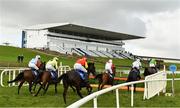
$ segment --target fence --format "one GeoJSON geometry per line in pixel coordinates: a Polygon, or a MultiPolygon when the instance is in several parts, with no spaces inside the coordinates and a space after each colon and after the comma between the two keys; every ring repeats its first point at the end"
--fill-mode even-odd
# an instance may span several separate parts
{"type": "MultiPolygon", "coordinates": [[[[10,67],[7,69],[1,68],[2,71],[0,77],[0,85],[3,87],[17,86],[18,86],[18,83],[15,83],[15,82],[11,84],[7,84],[9,85],[7,86],[3,83],[6,83],[4,82],[5,76],[8,76],[8,81],[15,79],[16,76],[21,72],[26,69],[30,69],[28,68],[21,68],[15,67],[17,68],[12,67],[11,69],[10,67]]],[[[70,70],[72,69],[68,66],[61,66],[63,65],[59,66],[58,71],[58,77],[64,73],[65,73],[70,70]]],[[[27,86],[28,84],[29,83],[25,83],[24,85],[23,83],[23,86],[27,86]]]]}
{"type": "MultiPolygon", "coordinates": [[[[70,108],[77,108],[79,107],[88,101],[92,99],[93,99],[94,104],[94,108],[97,108],[97,97],[102,94],[106,93],[113,90],[116,90],[116,104],[117,108],[119,108],[119,93],[118,88],[129,85],[131,85],[131,89],[132,88],[133,88],[134,84],[143,83],[145,83],[144,98],[144,99],[148,99],[154,96],[166,88],[167,82],[167,73],[165,71],[165,65],[164,67],[164,71],[160,72],[157,73],[146,77],[145,80],[141,81],[138,81],[132,82],[116,85],[94,93],[80,100],[69,106],[67,107],[70,108]]],[[[131,90],[131,106],[133,106],[133,102],[134,102],[133,100],[134,96],[133,98],[134,93],[133,89],[132,89],[131,90]]]]}
{"type": "MultiPolygon", "coordinates": [[[[23,71],[23,70],[28,69],[30,68],[20,68],[18,69],[4,69],[1,73],[0,80],[1,78],[0,85],[3,87],[7,87],[7,86],[4,85],[4,76],[8,75],[8,81],[15,79],[16,75],[23,71]]],[[[8,84],[8,88],[9,87],[12,86],[16,86],[19,84],[15,83],[11,83],[13,84],[8,84]]],[[[28,84],[23,84],[26,85],[28,84]]]]}
{"type": "MultiPolygon", "coordinates": [[[[157,82],[164,81],[172,81],[172,79],[168,79],[164,80],[149,80],[145,81],[145,80],[130,82],[117,85],[113,86],[109,88],[104,89],[96,92],[85,97],[68,106],[67,108],[78,108],[87,102],[93,99],[93,104],[94,108],[97,108],[97,100],[98,96],[99,96],[108,92],[113,91],[111,90],[116,90],[116,107],[118,108],[120,107],[119,100],[119,90],[118,88],[129,85],[131,85],[131,87],[133,88],[134,83],[135,84],[144,83],[150,82],[154,82],[159,81],[157,82]]],[[[134,93],[133,89],[132,89],[131,90],[131,103],[130,103],[133,108],[134,105],[134,93]]],[[[175,80],[180,80],[180,78],[176,78],[175,80]]]]}
{"type": "MultiPolygon", "coordinates": [[[[145,85],[144,89],[145,87],[144,91],[145,89],[144,94],[144,99],[149,99],[157,94],[158,94],[162,91],[165,92],[167,83],[167,81],[159,81],[159,82],[157,81],[155,82],[146,82],[145,85]]],[[[159,72],[154,74],[153,74],[146,77],[145,76],[145,80],[166,80],[167,78],[167,73],[165,72],[159,72]]]]}

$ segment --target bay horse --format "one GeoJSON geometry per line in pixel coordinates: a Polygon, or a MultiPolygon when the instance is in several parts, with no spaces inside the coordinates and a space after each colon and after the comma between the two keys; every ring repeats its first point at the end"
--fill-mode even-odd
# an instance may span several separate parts
{"type": "MultiPolygon", "coordinates": [[[[35,75],[32,71],[31,69],[26,69],[28,70],[25,70],[18,74],[15,79],[7,82],[7,83],[20,82],[19,86],[18,87],[18,95],[20,92],[20,90],[22,86],[25,81],[28,82],[29,86],[29,90],[30,94],[34,93],[32,92],[32,85],[34,84],[32,84],[36,76],[35,75]]],[[[41,72],[45,70],[45,62],[41,63],[39,65],[39,71],[41,72]]],[[[35,90],[36,86],[37,83],[36,82],[34,89],[33,90],[35,90]]]]}
{"type": "MultiPolygon", "coordinates": [[[[89,83],[90,82],[84,82],[84,81],[76,70],[70,70],[72,71],[68,71],[68,72],[61,75],[58,79],[58,81],[61,81],[62,79],[63,83],[63,89],[64,87],[63,96],[64,102],[66,105],[66,97],[67,91],[69,87],[70,86],[73,90],[74,92],[75,90],[72,88],[75,87],[76,91],[79,96],[80,98],[84,98],[83,97],[80,91],[82,87],[83,89],[85,86],[88,92],[89,95],[92,91],[92,88],[89,83]]],[[[87,68],[88,73],[93,73],[91,74],[95,75],[95,70],[94,63],[88,63],[88,70],[87,68]]]]}
{"type": "MultiPolygon", "coordinates": [[[[116,68],[114,66],[112,70],[113,72],[112,78],[108,72],[104,72],[101,74],[99,74],[94,78],[97,79],[99,83],[98,86],[98,90],[101,90],[104,86],[105,85],[107,84],[113,86],[114,84],[114,77],[116,72],[116,68]]],[[[106,70],[105,69],[105,71],[106,71],[106,70]]]]}
{"type": "Polygon", "coordinates": [[[37,96],[42,88],[44,89],[44,91],[43,95],[46,93],[48,89],[50,84],[54,84],[55,86],[55,94],[57,94],[57,84],[61,81],[57,79],[55,80],[54,81],[51,77],[51,73],[49,71],[45,71],[40,74],[40,78],[39,78],[38,82],[42,83],[41,84],[36,94],[33,95],[36,96],[37,96]]]}
{"type": "MultiPolygon", "coordinates": [[[[141,72],[136,69],[138,68],[132,68],[129,73],[128,76],[127,81],[125,82],[137,81],[141,79],[140,73],[141,72]]],[[[136,91],[136,84],[134,84],[134,91],[136,91]]],[[[129,90],[129,85],[127,86],[128,88],[128,92],[129,90]]]]}

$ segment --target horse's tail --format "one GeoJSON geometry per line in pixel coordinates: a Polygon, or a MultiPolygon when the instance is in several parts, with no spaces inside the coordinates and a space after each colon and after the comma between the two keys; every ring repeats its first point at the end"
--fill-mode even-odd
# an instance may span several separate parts
{"type": "Polygon", "coordinates": [[[100,74],[96,75],[95,79],[102,79],[102,75],[104,74],[100,74]]]}
{"type": "Polygon", "coordinates": [[[7,83],[11,83],[22,80],[24,75],[24,72],[20,72],[22,73],[18,74],[18,76],[13,80],[7,82],[7,83]]]}
{"type": "Polygon", "coordinates": [[[65,74],[61,75],[58,79],[58,83],[59,82],[63,79],[67,78],[67,74],[65,74]]]}

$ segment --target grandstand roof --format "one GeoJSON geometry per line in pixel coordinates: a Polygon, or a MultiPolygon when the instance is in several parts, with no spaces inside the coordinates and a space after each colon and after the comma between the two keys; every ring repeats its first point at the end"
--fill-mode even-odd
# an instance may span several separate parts
{"type": "Polygon", "coordinates": [[[25,29],[26,30],[39,30],[48,29],[50,31],[60,33],[69,34],[73,34],[74,36],[76,35],[82,37],[86,37],[94,39],[109,40],[107,41],[114,40],[126,40],[135,39],[146,38],[144,37],[138,36],[122,33],[120,33],[112,31],[104,30],[96,28],[89,27],[75,24],[67,23],[54,23],[50,24],[44,24],[32,26],[25,29]]]}

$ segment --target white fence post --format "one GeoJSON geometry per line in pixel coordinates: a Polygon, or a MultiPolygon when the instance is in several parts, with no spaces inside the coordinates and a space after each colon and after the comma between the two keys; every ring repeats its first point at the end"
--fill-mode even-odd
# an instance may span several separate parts
{"type": "Polygon", "coordinates": [[[97,98],[96,96],[93,100],[94,108],[97,108],[97,98]]]}
{"type": "Polygon", "coordinates": [[[131,88],[131,107],[133,107],[133,101],[134,89],[134,85],[132,83],[131,88]]]}
{"type": "Polygon", "coordinates": [[[119,102],[119,91],[120,90],[116,89],[116,107],[119,108],[120,107],[119,102]]]}
{"type": "MultiPolygon", "coordinates": [[[[12,73],[8,72],[9,76],[9,82],[11,79],[11,74],[12,73]]],[[[8,86],[10,87],[12,84],[9,83],[8,86]]]]}
{"type": "MultiPolygon", "coordinates": [[[[3,83],[4,75],[7,73],[9,79],[7,80],[10,81],[16,78],[16,72],[18,72],[18,74],[23,70],[28,69],[30,68],[21,68],[19,69],[15,68],[13,69],[5,69],[1,72],[0,79],[1,79],[0,82],[1,80],[0,84],[2,87],[6,87],[5,86],[3,83]]],[[[13,86],[17,86],[17,84],[15,82],[11,84],[9,82],[8,87],[13,86]]],[[[23,84],[24,86],[29,84],[23,84]]]]}
{"type": "MultiPolygon", "coordinates": [[[[58,69],[58,77],[62,75],[63,73],[67,73],[66,72],[71,70],[70,66],[66,65],[68,66],[62,66],[62,63],[60,61],[61,64],[58,69]]],[[[62,81],[59,83],[62,84],[62,81]]]]}
{"type": "MultiPolygon", "coordinates": [[[[13,70],[13,75],[12,79],[15,79],[16,75],[16,70],[13,70]]],[[[12,86],[15,86],[15,82],[14,83],[13,81],[12,86]]]]}

